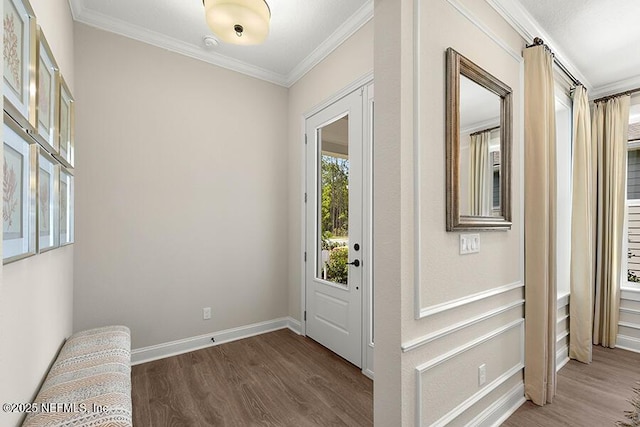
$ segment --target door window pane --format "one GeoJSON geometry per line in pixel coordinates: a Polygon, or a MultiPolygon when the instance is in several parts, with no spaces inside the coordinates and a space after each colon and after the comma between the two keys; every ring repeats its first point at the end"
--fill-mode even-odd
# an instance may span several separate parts
{"type": "Polygon", "coordinates": [[[349,173],[348,130],[348,115],[318,130],[318,143],[319,157],[318,178],[319,187],[317,204],[318,240],[317,245],[318,251],[316,255],[317,263],[317,278],[343,285],[348,284],[349,220],[349,173]]]}

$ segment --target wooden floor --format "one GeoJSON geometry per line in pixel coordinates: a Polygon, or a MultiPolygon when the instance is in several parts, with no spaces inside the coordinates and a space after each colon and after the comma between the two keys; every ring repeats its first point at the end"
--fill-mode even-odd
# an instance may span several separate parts
{"type": "Polygon", "coordinates": [[[135,427],[204,426],[373,426],[373,383],[357,368],[315,342],[284,329],[270,333],[132,367],[132,394],[134,423],[135,427]]]}
{"type": "Polygon", "coordinates": [[[640,379],[640,354],[618,349],[607,349],[597,346],[593,346],[593,364],[587,365],[572,360],[558,372],[557,395],[552,404],[540,407],[528,402],[518,409],[502,426],[509,427],[585,426],[589,427],[614,426],[616,421],[624,421],[624,411],[633,409],[629,401],[634,395],[633,388],[640,379]]]}

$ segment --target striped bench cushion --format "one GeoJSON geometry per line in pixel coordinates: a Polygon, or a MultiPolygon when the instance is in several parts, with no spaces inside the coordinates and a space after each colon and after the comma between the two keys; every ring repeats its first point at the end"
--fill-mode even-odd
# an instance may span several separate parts
{"type": "Polygon", "coordinates": [[[73,335],[67,340],[47,376],[34,402],[39,412],[28,414],[22,427],[43,426],[84,426],[99,427],[104,426],[117,427],[132,426],[130,347],[130,330],[124,326],[111,326],[79,332],[73,335]]]}

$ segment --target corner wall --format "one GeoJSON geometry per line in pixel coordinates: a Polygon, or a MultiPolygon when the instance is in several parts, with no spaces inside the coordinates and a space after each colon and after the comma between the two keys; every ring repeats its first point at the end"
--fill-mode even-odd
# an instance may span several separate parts
{"type": "MultiPolygon", "coordinates": [[[[39,386],[62,343],[72,333],[73,307],[73,267],[74,245],[60,248],[0,267],[2,274],[2,285],[0,289],[0,383],[0,402],[30,402],[34,398],[39,386]]],[[[63,74],[70,88],[74,94],[74,40],[72,15],[67,0],[30,0],[31,4],[63,74]]],[[[18,425],[24,414],[1,412],[0,424],[5,426],[18,425]]]]}
{"type": "Polygon", "coordinates": [[[76,196],[75,330],[116,323],[130,326],[132,333],[132,348],[139,349],[287,316],[287,232],[288,228],[287,121],[287,89],[108,32],[76,23],[76,135],[77,143],[76,196]],[[203,320],[203,307],[212,307],[212,320],[203,320]]]}
{"type": "Polygon", "coordinates": [[[385,203],[375,208],[376,320],[376,422],[383,420],[383,425],[496,425],[524,401],[523,374],[524,360],[522,162],[522,108],[523,82],[521,50],[525,42],[487,3],[470,0],[377,0],[376,5],[376,102],[382,107],[376,110],[375,173],[375,200],[385,203]],[[513,227],[507,232],[480,232],[481,249],[479,254],[459,255],[459,232],[445,232],[445,50],[452,47],[511,87],[513,91],[512,204],[513,227]],[[400,367],[379,378],[378,360],[385,358],[388,370],[398,360],[400,367]],[[486,383],[478,385],[478,369],[483,363],[486,367],[486,383]],[[399,385],[401,401],[399,414],[391,409],[399,404],[392,398],[399,385]],[[397,337],[389,323],[398,322],[401,336],[397,337]]]}

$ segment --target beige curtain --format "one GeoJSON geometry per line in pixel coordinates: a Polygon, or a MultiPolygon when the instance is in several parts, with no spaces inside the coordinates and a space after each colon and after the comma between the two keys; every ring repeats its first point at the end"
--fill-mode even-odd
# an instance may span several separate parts
{"type": "Polygon", "coordinates": [[[573,105],[573,165],[572,188],[571,253],[570,278],[570,340],[569,357],[584,363],[592,363],[593,302],[595,273],[594,258],[595,234],[595,208],[596,210],[594,187],[596,178],[595,174],[596,148],[592,143],[590,109],[586,89],[581,85],[574,90],[573,105]]]}
{"type": "Polygon", "coordinates": [[[524,50],[525,70],[525,253],[525,391],[526,397],[539,406],[553,401],[556,389],[556,308],[557,304],[555,230],[556,207],[555,104],[553,70],[553,58],[544,46],[535,46],[524,50]]]}
{"type": "Polygon", "coordinates": [[[470,215],[489,216],[491,213],[491,193],[492,189],[489,165],[489,149],[490,131],[470,135],[470,161],[469,180],[470,186],[469,197],[470,215]]]}
{"type": "Polygon", "coordinates": [[[623,253],[623,231],[626,200],[626,164],[630,97],[626,95],[597,103],[594,108],[592,127],[592,139],[597,148],[597,228],[595,294],[595,301],[593,335],[593,343],[609,347],[615,347],[618,326],[619,310],[619,292],[622,275],[621,269],[623,253]]]}

